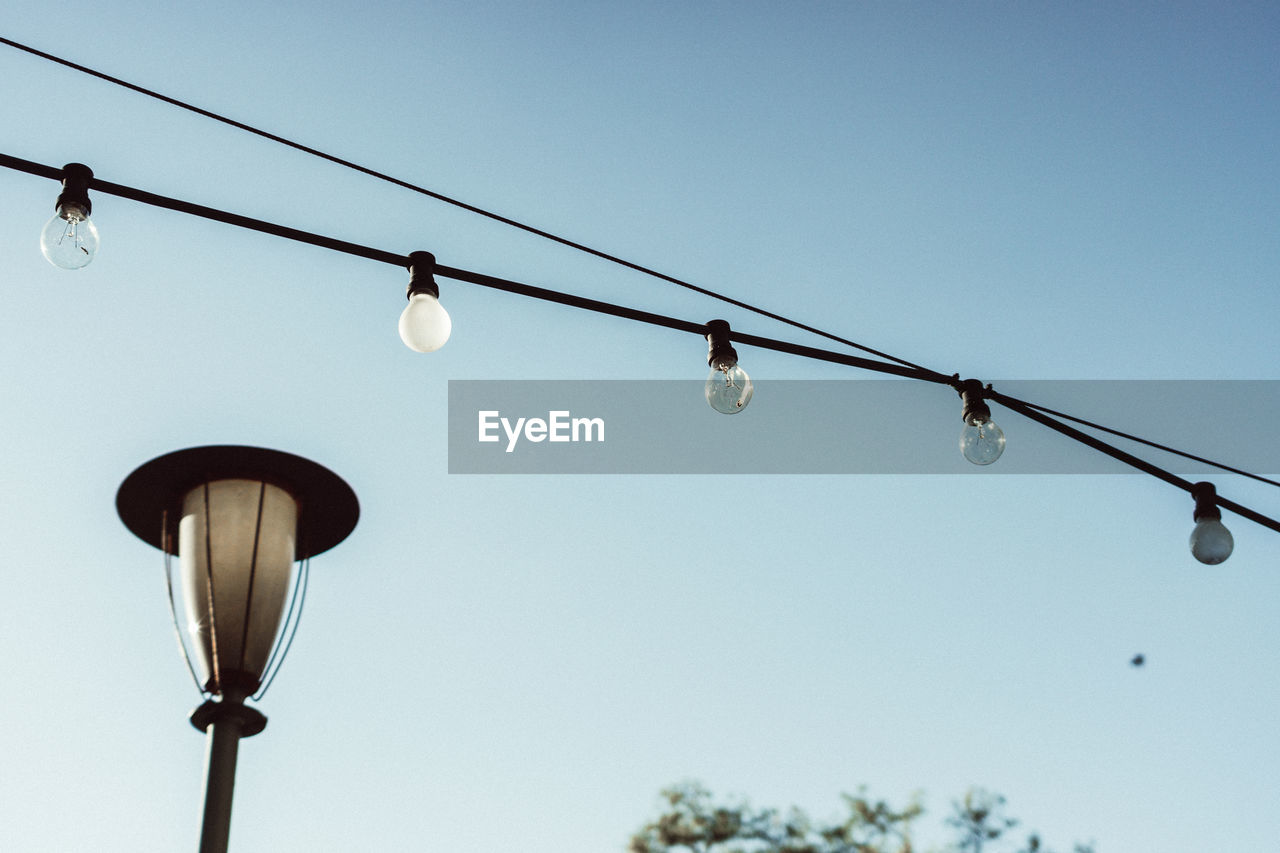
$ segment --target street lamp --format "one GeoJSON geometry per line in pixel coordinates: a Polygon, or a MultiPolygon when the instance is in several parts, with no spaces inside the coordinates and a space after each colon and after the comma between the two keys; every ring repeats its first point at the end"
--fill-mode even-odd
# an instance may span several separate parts
{"type": "Polygon", "coordinates": [[[350,487],[332,471],[299,456],[262,448],[238,446],[208,446],[175,451],[144,464],[127,477],[117,493],[117,511],[128,530],[166,554],[179,557],[187,640],[194,651],[195,667],[179,631],[179,642],[206,701],[190,715],[193,726],[208,733],[207,776],[200,853],[225,853],[228,845],[232,796],[239,739],[262,732],[267,718],[244,701],[259,694],[285,632],[280,629],[291,582],[297,592],[294,565],[337,545],[353,531],[359,515],[358,500],[350,487]]]}

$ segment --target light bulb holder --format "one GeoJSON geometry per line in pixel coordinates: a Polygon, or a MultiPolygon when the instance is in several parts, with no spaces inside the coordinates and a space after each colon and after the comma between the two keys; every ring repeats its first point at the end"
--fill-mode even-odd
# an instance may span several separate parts
{"type": "Polygon", "coordinates": [[[1195,508],[1193,514],[1193,520],[1198,523],[1204,520],[1221,520],[1221,512],[1217,504],[1216,487],[1211,483],[1202,481],[1192,485],[1191,494],[1195,501],[1195,508]]]}
{"type": "Polygon", "coordinates": [[[705,335],[708,342],[708,366],[718,369],[728,369],[734,367],[738,362],[738,356],[730,341],[730,327],[727,321],[716,319],[707,322],[705,335]]]}
{"type": "Polygon", "coordinates": [[[984,402],[987,391],[991,390],[989,385],[984,388],[980,380],[972,379],[956,382],[956,389],[963,401],[962,418],[963,422],[967,424],[985,423],[991,420],[991,412],[989,406],[984,402]]]}
{"type": "Polygon", "coordinates": [[[437,299],[439,298],[439,289],[434,280],[434,271],[436,264],[436,259],[432,253],[424,251],[415,251],[408,256],[409,263],[410,281],[407,288],[407,299],[411,299],[415,294],[426,293],[437,299]]]}
{"type": "Polygon", "coordinates": [[[55,210],[61,210],[65,205],[72,204],[77,205],[82,208],[87,218],[91,213],[92,207],[88,192],[90,183],[93,178],[93,172],[88,166],[78,163],[70,163],[63,166],[62,191],[57,198],[55,205],[55,210]]]}

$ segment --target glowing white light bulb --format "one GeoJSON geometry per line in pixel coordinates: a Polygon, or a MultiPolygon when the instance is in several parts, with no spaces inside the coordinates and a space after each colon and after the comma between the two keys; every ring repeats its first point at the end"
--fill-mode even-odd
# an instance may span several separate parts
{"type": "Polygon", "coordinates": [[[998,425],[989,418],[974,417],[965,422],[959,441],[960,450],[966,459],[975,465],[988,465],[995,462],[1002,455],[1006,442],[1005,435],[998,425]]]}
{"type": "Polygon", "coordinates": [[[57,207],[57,212],[44,227],[41,238],[41,251],[48,261],[59,268],[71,270],[83,268],[91,262],[99,246],[98,230],[83,206],[74,202],[66,202],[57,207]]]}
{"type": "Polygon", "coordinates": [[[725,414],[736,414],[746,407],[753,395],[753,384],[745,371],[735,363],[731,364],[721,362],[712,368],[705,386],[705,396],[712,409],[725,414]]]}
{"type": "Polygon", "coordinates": [[[402,340],[409,348],[418,352],[432,352],[442,347],[450,337],[452,324],[448,313],[440,304],[437,297],[427,292],[416,292],[409,297],[409,302],[399,318],[399,333],[402,340]]]}
{"type": "Polygon", "coordinates": [[[1232,534],[1219,519],[1208,517],[1198,520],[1189,538],[1191,552],[1198,561],[1207,565],[1216,565],[1225,561],[1232,553],[1234,544],[1232,534]]]}

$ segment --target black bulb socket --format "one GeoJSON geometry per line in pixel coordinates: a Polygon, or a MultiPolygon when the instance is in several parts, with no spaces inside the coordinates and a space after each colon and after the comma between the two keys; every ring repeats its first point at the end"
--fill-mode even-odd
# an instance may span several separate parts
{"type": "Polygon", "coordinates": [[[980,380],[968,379],[958,383],[957,390],[963,401],[962,420],[967,424],[985,423],[991,419],[990,407],[985,402],[986,390],[980,380]]]}
{"type": "Polygon", "coordinates": [[[1202,481],[1192,485],[1191,494],[1195,501],[1195,508],[1193,514],[1193,520],[1198,523],[1203,520],[1221,520],[1221,512],[1217,504],[1216,487],[1211,483],[1202,481]]]}
{"type": "Polygon", "coordinates": [[[727,321],[718,319],[707,322],[705,336],[708,342],[708,366],[718,369],[730,369],[738,364],[738,356],[730,341],[730,327],[727,321]]]}
{"type": "Polygon", "coordinates": [[[410,274],[410,280],[407,290],[407,298],[411,299],[415,294],[427,293],[438,299],[440,290],[434,280],[434,271],[436,264],[435,256],[431,252],[421,251],[414,251],[408,257],[408,267],[410,274]]]}
{"type": "Polygon", "coordinates": [[[63,166],[62,191],[55,202],[55,210],[61,210],[65,205],[72,204],[77,205],[82,208],[86,217],[90,215],[92,207],[88,192],[90,183],[93,178],[93,172],[88,166],[78,163],[70,163],[63,166]]]}

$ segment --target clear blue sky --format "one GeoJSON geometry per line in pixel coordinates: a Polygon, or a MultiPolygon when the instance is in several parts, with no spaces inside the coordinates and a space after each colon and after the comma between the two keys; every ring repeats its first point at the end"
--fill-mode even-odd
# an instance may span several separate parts
{"type": "MultiPolygon", "coordinates": [[[[449,476],[445,397],[448,379],[702,379],[706,346],[696,338],[441,281],[455,334],[439,353],[415,355],[395,335],[406,277],[393,268],[97,195],[102,250],[90,268],[70,274],[47,265],[36,244],[57,192],[54,182],[0,170],[5,490],[1,490],[0,848],[17,851],[193,850],[198,829],[204,744],[185,719],[199,699],[173,649],[159,556],[118,523],[114,490],[139,463],[183,446],[235,442],[287,449],[332,467],[358,491],[364,515],[352,539],[316,561],[307,612],[289,660],[264,703],[268,731],[242,745],[231,844],[238,853],[343,850],[611,851],[654,812],[660,787],[694,777],[723,794],[835,816],[839,793],[861,785],[897,801],[921,790],[935,821],[971,783],[1006,793],[1013,813],[1059,848],[1093,837],[1105,853],[1272,849],[1278,832],[1280,537],[1228,516],[1237,552],[1223,567],[1200,567],[1187,552],[1191,505],[1186,495],[1140,476],[449,476]]],[[[953,3],[580,3],[188,4],[60,2],[7,8],[0,33],[931,366],[987,379],[1278,379],[1280,110],[1275,61],[1280,15],[1273,4],[953,3]]],[[[775,337],[800,334],[7,49],[0,49],[0,151],[44,163],[88,162],[101,178],[395,251],[430,250],[444,263],[775,337]]],[[[769,380],[854,378],[850,371],[742,348],[758,397],[740,419],[769,418],[769,380]]],[[[1212,457],[1226,439],[1135,410],[1122,426],[1212,457]]],[[[894,412],[869,412],[848,425],[851,443],[894,430],[894,412]]],[[[1275,493],[1217,477],[1220,490],[1275,514],[1275,493]]],[[[998,412],[1013,454],[1032,425],[998,412]]],[[[690,420],[716,416],[694,399],[690,420]]]]}

